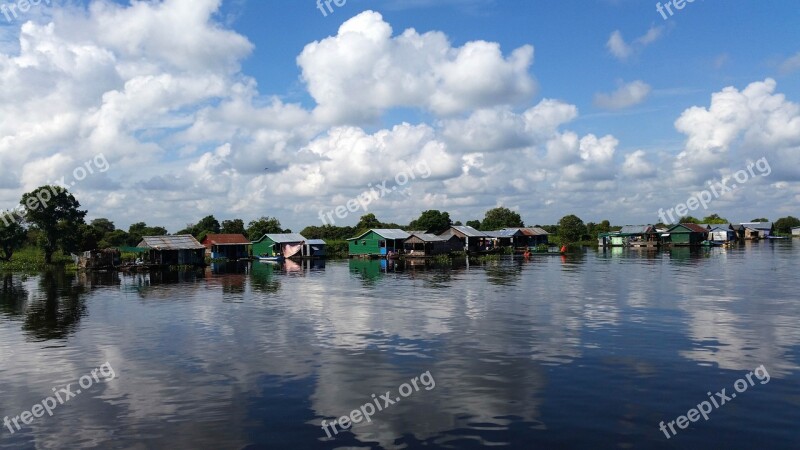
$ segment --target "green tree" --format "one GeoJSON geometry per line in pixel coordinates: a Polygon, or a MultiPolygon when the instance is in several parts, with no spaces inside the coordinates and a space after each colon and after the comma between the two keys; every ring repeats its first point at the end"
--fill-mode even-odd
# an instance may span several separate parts
{"type": "Polygon", "coordinates": [[[273,217],[262,217],[260,218],[249,222],[246,232],[246,234],[251,241],[255,241],[267,234],[276,234],[284,232],[278,219],[273,217]]]}
{"type": "Polygon", "coordinates": [[[7,225],[0,220],[0,251],[3,251],[0,255],[0,260],[9,261],[13,255],[14,252],[19,249],[25,244],[27,237],[27,232],[21,225],[14,221],[10,221],[7,225]]]}
{"type": "Polygon", "coordinates": [[[717,214],[712,214],[703,218],[701,223],[706,224],[725,224],[730,223],[728,220],[722,217],[717,214]]]}
{"type": "Polygon", "coordinates": [[[104,218],[98,218],[90,221],[90,226],[98,230],[104,235],[112,232],[116,230],[114,223],[108,219],[104,218]]]}
{"type": "Polygon", "coordinates": [[[70,244],[70,237],[80,235],[80,226],[84,224],[85,211],[79,210],[81,204],[67,190],[58,186],[43,186],[33,191],[24,194],[20,202],[27,210],[25,220],[34,227],[42,231],[40,244],[45,254],[45,262],[48,264],[52,263],[52,256],[58,248],[64,249],[63,244],[70,244]]]}
{"type": "MultiPolygon", "coordinates": [[[[129,234],[123,230],[115,230],[107,234],[106,233],[98,244],[98,248],[105,249],[105,248],[120,247],[128,245],[128,242],[130,238],[129,234]]],[[[137,242],[129,246],[134,246],[138,244],[138,240],[137,242]]]]}
{"type": "Polygon", "coordinates": [[[369,213],[362,216],[356,226],[357,232],[363,232],[375,228],[382,228],[384,225],[377,218],[373,213],[369,213]]]}
{"type": "Polygon", "coordinates": [[[517,213],[505,207],[497,207],[486,212],[484,219],[481,223],[481,230],[486,231],[498,230],[505,228],[524,227],[524,224],[520,215],[517,213]]]}
{"type": "Polygon", "coordinates": [[[246,234],[246,230],[244,222],[242,219],[234,219],[230,220],[223,220],[220,232],[223,234],[246,234]]]}
{"type": "Polygon", "coordinates": [[[697,224],[704,223],[699,220],[700,219],[695,218],[692,216],[684,216],[679,219],[679,223],[686,223],[697,224]]]}
{"type": "Polygon", "coordinates": [[[776,233],[787,234],[791,234],[792,228],[796,227],[800,227],[800,219],[792,216],[788,216],[777,220],[774,225],[776,233]]]}
{"type": "Polygon", "coordinates": [[[410,223],[408,228],[412,230],[425,230],[435,234],[446,230],[452,225],[452,220],[451,220],[448,212],[441,212],[437,210],[427,210],[422,213],[420,217],[410,223]]]}
{"type": "Polygon", "coordinates": [[[580,241],[586,232],[586,227],[581,219],[574,215],[569,215],[561,218],[558,224],[558,235],[562,242],[563,243],[574,243],[580,241]]]}
{"type": "Polygon", "coordinates": [[[750,221],[754,223],[761,222],[769,222],[769,219],[765,218],[755,218],[757,219],[753,219],[750,221]]]}
{"type": "MultiPolygon", "coordinates": [[[[126,242],[128,246],[137,246],[142,240],[143,236],[163,236],[168,234],[167,230],[162,227],[149,227],[143,221],[138,223],[135,223],[130,226],[128,232],[128,237],[126,242]]],[[[191,234],[189,233],[177,233],[180,234],[191,234]]]]}

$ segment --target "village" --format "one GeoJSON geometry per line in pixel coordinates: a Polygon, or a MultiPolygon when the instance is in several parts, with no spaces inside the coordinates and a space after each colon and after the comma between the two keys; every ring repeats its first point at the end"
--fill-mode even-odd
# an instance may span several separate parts
{"type": "MultiPolygon", "coordinates": [[[[252,242],[242,234],[207,234],[199,241],[191,235],[144,236],[137,247],[115,248],[84,252],[76,261],[80,269],[95,270],[117,268],[124,270],[148,269],[181,266],[206,266],[209,262],[253,260],[278,264],[288,259],[319,259],[328,257],[326,240],[316,238],[310,239],[298,233],[269,233],[252,242]],[[121,262],[121,252],[139,254],[135,263],[126,265],[121,262]]],[[[571,250],[569,246],[554,247],[549,238],[551,233],[540,227],[516,227],[490,231],[481,231],[471,226],[453,225],[444,231],[416,230],[407,231],[399,228],[373,228],[347,240],[347,254],[348,258],[407,259],[427,259],[450,255],[516,254],[524,256],[565,254],[571,250]]],[[[775,225],[771,222],[753,222],[737,224],[705,224],[683,223],[665,227],[650,225],[627,225],[618,230],[598,234],[597,247],[601,249],[620,247],[651,249],[674,247],[708,247],[733,246],[743,242],[787,238],[775,235],[775,225]]],[[[793,237],[800,237],[800,226],[792,229],[793,237]]]]}

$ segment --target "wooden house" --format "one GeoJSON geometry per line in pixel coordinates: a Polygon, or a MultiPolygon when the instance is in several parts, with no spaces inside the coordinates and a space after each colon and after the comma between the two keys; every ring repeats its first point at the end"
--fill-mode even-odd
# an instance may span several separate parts
{"type": "Polygon", "coordinates": [[[469,252],[477,252],[487,250],[491,247],[491,237],[485,233],[477,230],[475,228],[468,226],[451,226],[449,229],[439,234],[440,237],[444,237],[448,239],[452,236],[456,236],[462,244],[460,249],[469,252]]]}
{"type": "Polygon", "coordinates": [[[253,256],[282,256],[286,258],[303,257],[303,248],[307,240],[302,235],[295,233],[282,233],[280,234],[266,234],[256,241],[252,242],[252,248],[253,256]]]}
{"type": "Polygon", "coordinates": [[[307,239],[304,243],[303,257],[310,258],[326,258],[326,253],[327,243],[321,239],[307,239]]]}
{"type": "Polygon", "coordinates": [[[744,230],[744,240],[756,240],[769,238],[774,232],[774,226],[772,222],[755,222],[751,223],[742,223],[744,230]]]}
{"type": "Polygon", "coordinates": [[[709,230],[696,224],[686,223],[688,224],[677,224],[670,228],[666,234],[662,235],[666,242],[674,246],[697,246],[707,239],[709,230]]]}
{"type": "Polygon", "coordinates": [[[500,230],[484,232],[493,242],[494,247],[512,247],[518,249],[526,249],[549,244],[549,233],[543,229],[538,227],[528,227],[524,228],[507,228],[500,230]]]}
{"type": "Polygon", "coordinates": [[[201,266],[205,265],[205,253],[206,247],[190,235],[174,235],[170,236],[145,236],[137,247],[148,249],[146,254],[145,252],[144,262],[148,264],[165,266],[172,265],[194,265],[201,266]]]}
{"type": "Polygon", "coordinates": [[[460,250],[461,246],[460,240],[454,236],[447,238],[432,234],[422,233],[411,233],[411,235],[404,243],[404,254],[411,257],[426,257],[447,254],[451,252],[460,250]]]}
{"type": "Polygon", "coordinates": [[[598,236],[599,244],[604,247],[657,247],[660,243],[660,237],[658,231],[654,225],[625,225],[620,230],[606,233],[602,233],[598,236]]]}
{"type": "Polygon", "coordinates": [[[238,234],[208,234],[202,242],[206,249],[206,256],[215,259],[225,258],[229,260],[249,259],[250,255],[250,248],[251,242],[244,235],[238,234]]]}
{"type": "Polygon", "coordinates": [[[730,225],[731,224],[725,225],[720,225],[712,226],[709,232],[708,236],[708,240],[718,242],[728,242],[732,241],[737,240],[736,233],[730,225]]]}
{"type": "Polygon", "coordinates": [[[370,256],[389,257],[395,255],[399,255],[404,249],[404,243],[411,235],[403,230],[397,229],[372,229],[359,236],[348,239],[349,256],[362,256],[366,257],[370,256]]]}
{"type": "Polygon", "coordinates": [[[113,248],[109,249],[97,250],[83,252],[83,254],[79,256],[73,255],[77,266],[79,269],[88,270],[102,270],[118,268],[121,264],[121,253],[119,249],[113,248]]]}

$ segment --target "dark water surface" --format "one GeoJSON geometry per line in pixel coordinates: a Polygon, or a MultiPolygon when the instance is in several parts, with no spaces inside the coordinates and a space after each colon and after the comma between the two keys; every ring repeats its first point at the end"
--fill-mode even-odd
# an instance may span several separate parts
{"type": "Polygon", "coordinates": [[[534,256],[532,260],[510,259],[445,269],[360,261],[231,267],[200,273],[137,275],[98,274],[0,275],[0,418],[18,416],[71,383],[74,394],[81,377],[108,363],[81,393],[17,431],[0,428],[0,448],[221,448],[518,448],[800,448],[800,302],[797,277],[800,242],[761,242],[730,250],[594,251],[570,258],[534,256]],[[319,424],[350,413],[389,391],[395,401],[404,382],[408,396],[329,440],[319,424]],[[658,424],[673,421],[724,388],[729,398],[741,377],[747,389],[684,429],[672,425],[678,434],[668,440],[658,424]],[[413,391],[410,379],[423,375],[413,391]]]}

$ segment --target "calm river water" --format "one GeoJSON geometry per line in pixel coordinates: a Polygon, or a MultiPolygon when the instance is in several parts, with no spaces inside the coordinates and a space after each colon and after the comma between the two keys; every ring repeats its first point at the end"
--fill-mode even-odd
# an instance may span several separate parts
{"type": "Polygon", "coordinates": [[[534,256],[530,261],[510,258],[444,269],[371,261],[351,261],[217,268],[196,274],[178,273],[143,275],[98,274],[0,275],[0,419],[10,418],[0,431],[0,448],[240,449],[251,448],[521,448],[800,448],[800,303],[797,272],[800,242],[760,242],[729,250],[594,251],[571,257],[534,256]],[[320,423],[346,415],[361,422],[347,430],[324,431],[320,423]],[[707,420],[688,411],[707,401],[707,420]],[[36,406],[53,402],[52,416],[36,406]]]}

